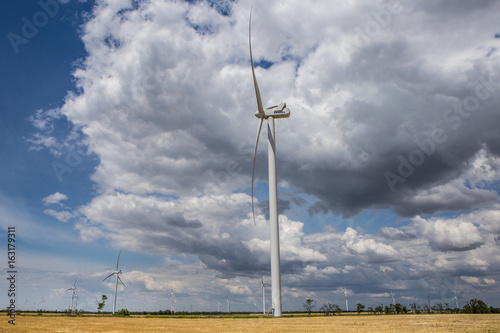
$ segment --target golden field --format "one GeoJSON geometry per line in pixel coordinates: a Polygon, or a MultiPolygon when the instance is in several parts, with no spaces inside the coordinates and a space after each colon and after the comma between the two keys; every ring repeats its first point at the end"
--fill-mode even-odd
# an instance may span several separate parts
{"type": "Polygon", "coordinates": [[[500,314],[461,314],[421,315],[354,315],[298,317],[266,318],[155,318],[133,317],[72,317],[44,315],[42,316],[17,315],[15,327],[8,323],[8,317],[4,315],[0,323],[0,332],[150,332],[315,332],[500,332],[500,314]]]}

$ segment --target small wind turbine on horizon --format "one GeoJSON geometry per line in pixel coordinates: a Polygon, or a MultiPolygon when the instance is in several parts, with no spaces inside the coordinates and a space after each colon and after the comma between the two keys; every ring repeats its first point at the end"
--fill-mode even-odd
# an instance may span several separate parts
{"type": "Polygon", "coordinates": [[[391,291],[391,296],[394,307],[395,307],[396,303],[395,302],[395,292],[391,291]]]}
{"type": "Polygon", "coordinates": [[[175,294],[173,285],[172,284],[170,296],[171,300],[171,313],[174,313],[175,311],[175,307],[176,303],[175,298],[175,294]]]}
{"type": "Polygon", "coordinates": [[[25,302],[23,306],[23,309],[26,310],[27,310],[26,305],[28,304],[29,300],[28,298],[25,298],[25,302]]]}
{"type": "Polygon", "coordinates": [[[117,297],[118,281],[124,286],[125,286],[120,277],[120,274],[122,274],[122,270],[119,270],[119,261],[121,253],[121,252],[120,250],[118,258],[115,272],[112,273],[107,276],[102,282],[114,275],[116,276],[115,289],[114,299],[113,308],[113,312],[111,313],[115,314],[116,304],[117,297]]]}
{"type": "Polygon", "coordinates": [[[43,299],[45,298],[43,296],[39,304],[41,305],[40,311],[43,311],[43,304],[47,302],[43,299]]]}
{"type": "Polygon", "coordinates": [[[251,68],[258,110],[255,114],[259,121],[254,154],[252,174],[252,209],[254,224],[256,224],[255,220],[254,203],[253,198],[255,165],[258,143],[261,130],[264,118],[268,120],[268,171],[269,193],[269,214],[271,234],[270,237],[271,251],[271,276],[272,298],[272,308],[274,317],[281,317],[282,313],[281,290],[280,256],[279,241],[278,207],[277,190],[276,153],[275,138],[275,131],[274,118],[288,118],[290,115],[290,110],[286,107],[286,103],[282,102],[278,105],[264,109],[254,69],[251,44],[251,24],[252,12],[251,10],[249,24],[249,44],[251,68]]]}
{"type": "Polygon", "coordinates": [[[228,296],[227,299],[227,313],[230,313],[230,300],[228,296]]]}
{"type": "Polygon", "coordinates": [[[71,304],[70,308],[71,314],[74,310],[74,307],[73,309],[75,297],[77,294],[77,290],[76,283],[78,279],[78,276],[75,280],[73,287],[66,290],[64,291],[72,291],[71,304]]]}
{"type": "Polygon", "coordinates": [[[348,305],[348,301],[347,292],[345,288],[344,289],[344,293],[343,291],[345,298],[346,308],[346,312],[350,311],[349,310],[348,305]]]}
{"type": "Polygon", "coordinates": [[[265,287],[267,283],[265,282],[263,277],[261,277],[261,278],[262,294],[263,292],[262,299],[263,313],[264,315],[266,314],[265,299],[265,287]]]}

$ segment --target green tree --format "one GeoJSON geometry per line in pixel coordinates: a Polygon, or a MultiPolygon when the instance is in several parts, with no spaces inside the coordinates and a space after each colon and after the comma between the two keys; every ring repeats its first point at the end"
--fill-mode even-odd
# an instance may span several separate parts
{"type": "Polygon", "coordinates": [[[384,307],[383,309],[383,304],[380,305],[375,308],[375,312],[376,314],[379,313],[381,313],[379,314],[383,313],[384,307]]]}
{"type": "Polygon", "coordinates": [[[490,313],[490,309],[488,307],[486,303],[485,303],[481,300],[475,299],[471,299],[470,301],[463,306],[463,311],[466,313],[490,313]]]}
{"type": "Polygon", "coordinates": [[[120,311],[115,314],[118,316],[130,316],[130,313],[128,309],[121,309],[120,311]]]}
{"type": "Polygon", "coordinates": [[[100,313],[102,309],[103,309],[105,305],[105,301],[107,300],[107,297],[104,293],[102,296],[102,302],[98,303],[98,313],[100,313]]]}
{"type": "Polygon", "coordinates": [[[361,304],[362,303],[357,303],[357,307],[356,308],[359,315],[365,308],[365,305],[361,304]]]}
{"type": "Polygon", "coordinates": [[[403,307],[400,303],[396,303],[394,307],[395,312],[396,314],[400,314],[402,311],[403,307]]]}
{"type": "Polygon", "coordinates": [[[335,313],[336,311],[337,315],[340,315],[342,311],[342,310],[339,305],[335,305],[335,313]]]}
{"type": "Polygon", "coordinates": [[[335,310],[337,305],[333,304],[328,302],[329,303],[325,303],[320,309],[321,311],[325,313],[326,316],[331,313],[333,314],[335,310]]]}
{"type": "Polygon", "coordinates": [[[309,315],[311,315],[311,313],[315,306],[314,305],[314,300],[310,299],[306,299],[306,302],[303,303],[304,308],[306,312],[308,312],[309,315]]]}

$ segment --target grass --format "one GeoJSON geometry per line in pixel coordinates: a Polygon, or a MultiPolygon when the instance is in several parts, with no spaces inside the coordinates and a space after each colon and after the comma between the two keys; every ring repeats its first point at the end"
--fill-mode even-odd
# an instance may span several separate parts
{"type": "Polygon", "coordinates": [[[8,316],[1,316],[0,327],[0,332],[168,332],[500,332],[500,315],[494,314],[473,314],[385,315],[311,316],[311,317],[285,316],[281,318],[265,318],[261,317],[243,318],[239,317],[213,318],[202,317],[192,318],[177,318],[173,317],[157,318],[141,316],[119,317],[84,316],[78,317],[44,315],[42,316],[17,315],[15,327],[8,323],[8,316]]]}

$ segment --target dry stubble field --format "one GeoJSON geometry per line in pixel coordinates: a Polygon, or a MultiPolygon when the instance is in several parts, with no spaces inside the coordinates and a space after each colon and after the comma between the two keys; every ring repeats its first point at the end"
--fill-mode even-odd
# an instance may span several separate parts
{"type": "Polygon", "coordinates": [[[306,317],[258,318],[200,318],[196,319],[184,318],[146,318],[134,317],[130,318],[110,317],[70,317],[48,316],[17,316],[15,327],[7,322],[8,317],[4,316],[0,324],[0,332],[149,332],[500,332],[500,315],[491,314],[483,315],[450,314],[440,315],[357,315],[306,317]]]}

